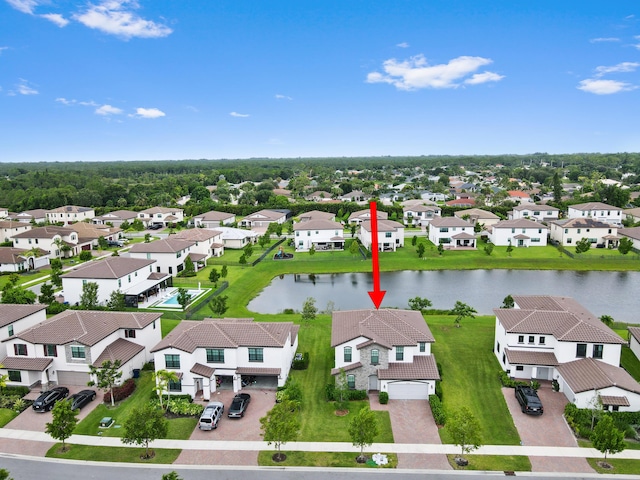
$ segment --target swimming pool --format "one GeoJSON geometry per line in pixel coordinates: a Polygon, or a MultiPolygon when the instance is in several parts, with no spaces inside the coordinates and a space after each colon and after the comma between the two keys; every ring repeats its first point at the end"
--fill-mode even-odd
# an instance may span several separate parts
{"type": "MultiPolygon", "coordinates": [[[[154,305],[154,307],[165,308],[182,308],[178,301],[178,290],[174,290],[169,297],[164,299],[160,302],[154,305]]],[[[189,303],[193,302],[193,300],[205,292],[205,290],[190,290],[186,290],[190,297],[189,303]]]]}

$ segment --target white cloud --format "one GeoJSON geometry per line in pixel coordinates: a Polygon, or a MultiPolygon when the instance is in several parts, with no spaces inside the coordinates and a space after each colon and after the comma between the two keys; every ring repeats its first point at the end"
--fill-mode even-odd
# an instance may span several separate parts
{"type": "Polygon", "coordinates": [[[595,72],[596,77],[601,77],[607,74],[612,73],[624,73],[631,72],[635,71],[639,66],[640,68],[640,63],[632,62],[623,62],[613,66],[600,66],[596,67],[595,72]]]}
{"type": "Polygon", "coordinates": [[[153,119],[163,117],[167,115],[160,110],[156,108],[144,108],[140,107],[136,109],[136,114],[130,116],[134,116],[138,118],[144,118],[153,119]]]}
{"type": "Polygon", "coordinates": [[[472,77],[464,81],[465,84],[475,85],[484,83],[491,82],[499,81],[505,77],[496,73],[487,71],[487,72],[472,75],[472,77]]]}
{"type": "Polygon", "coordinates": [[[590,43],[594,43],[611,42],[619,42],[620,40],[619,38],[611,37],[598,37],[600,38],[595,38],[590,40],[590,43]]]}
{"type": "Polygon", "coordinates": [[[292,97],[285,95],[280,94],[276,94],[275,97],[276,99],[283,100],[293,100],[292,97]]]}
{"type": "Polygon", "coordinates": [[[17,10],[23,13],[29,14],[33,14],[33,10],[38,6],[39,2],[36,0],[6,0],[8,4],[17,10]]]}
{"type": "Polygon", "coordinates": [[[396,44],[397,47],[402,48],[408,48],[410,45],[406,42],[402,42],[398,44],[396,44]]]}
{"type": "Polygon", "coordinates": [[[63,97],[59,97],[55,99],[56,102],[61,103],[65,105],[70,106],[76,105],[94,107],[98,107],[98,103],[91,101],[78,101],[74,99],[67,99],[63,97]]]}
{"type": "Polygon", "coordinates": [[[230,112],[229,116],[230,115],[234,117],[245,118],[251,116],[248,114],[243,114],[233,111],[234,112],[230,112]]]}
{"type": "Polygon", "coordinates": [[[18,93],[22,95],[36,95],[40,93],[34,88],[30,86],[29,86],[27,81],[21,79],[19,84],[15,86],[18,93]]]}
{"type": "Polygon", "coordinates": [[[604,95],[613,94],[625,91],[630,91],[638,88],[628,83],[613,80],[593,79],[587,79],[580,82],[577,88],[588,93],[591,93],[599,95],[604,95]]]}
{"type": "Polygon", "coordinates": [[[172,29],[165,25],[141,18],[131,11],[140,8],[136,0],[103,0],[100,4],[96,5],[90,4],[84,13],[74,15],[74,19],[88,27],[99,30],[105,33],[116,35],[128,39],[133,37],[148,38],[154,38],[165,37],[172,33],[172,29]]]}
{"type": "Polygon", "coordinates": [[[425,88],[456,88],[464,83],[471,84],[501,80],[502,76],[489,72],[485,72],[466,78],[481,67],[492,63],[491,59],[481,57],[461,56],[450,60],[447,64],[429,65],[424,55],[418,55],[400,62],[395,59],[386,60],[383,64],[384,73],[376,72],[369,73],[367,77],[367,83],[388,83],[401,90],[413,90],[425,88]]]}
{"type": "Polygon", "coordinates": [[[114,115],[118,115],[123,113],[122,109],[106,104],[105,104],[96,109],[95,112],[96,114],[104,116],[114,115]]]}
{"type": "Polygon", "coordinates": [[[51,13],[49,14],[43,14],[39,15],[39,16],[48,20],[55,24],[61,28],[67,26],[70,22],[61,15],[59,14],[51,13]]]}
{"type": "Polygon", "coordinates": [[[9,49],[9,47],[0,47],[0,55],[1,55],[3,51],[9,49]]]}

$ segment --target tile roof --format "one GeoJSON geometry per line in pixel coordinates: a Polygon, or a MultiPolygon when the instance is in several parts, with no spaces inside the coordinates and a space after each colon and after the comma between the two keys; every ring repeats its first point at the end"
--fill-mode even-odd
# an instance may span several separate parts
{"type": "Polygon", "coordinates": [[[80,266],[69,272],[62,275],[62,278],[102,279],[118,279],[140,270],[157,262],[154,260],[140,259],[134,258],[117,256],[119,257],[109,257],[103,260],[87,263],[80,266]]]}
{"type": "Polygon", "coordinates": [[[424,205],[420,204],[421,205],[407,206],[403,207],[403,212],[440,212],[441,208],[437,206],[428,205],[424,205]]]}
{"type": "Polygon", "coordinates": [[[624,406],[629,407],[630,403],[627,397],[623,396],[615,396],[601,395],[600,398],[603,405],[624,406]]]}
{"type": "Polygon", "coordinates": [[[160,207],[152,207],[141,211],[140,213],[150,214],[159,213],[166,213],[183,212],[183,210],[181,209],[172,208],[160,207]]]}
{"type": "Polygon", "coordinates": [[[473,224],[461,218],[453,216],[455,217],[439,217],[432,219],[430,225],[437,228],[444,227],[467,227],[473,230],[473,224]]]}
{"type": "Polygon", "coordinates": [[[53,359],[52,357],[43,358],[23,357],[25,356],[16,357],[8,356],[0,362],[3,366],[4,369],[11,370],[36,371],[42,372],[46,369],[48,365],[52,363],[53,359]]]}
{"type": "Polygon", "coordinates": [[[604,228],[609,229],[614,228],[611,224],[599,221],[595,219],[591,218],[572,218],[566,219],[557,220],[550,223],[555,224],[564,228],[604,228]]]}
{"type": "Polygon", "coordinates": [[[168,348],[174,348],[192,353],[198,348],[228,348],[233,349],[241,346],[254,347],[283,347],[289,336],[293,336],[294,331],[292,322],[255,322],[251,319],[207,319],[200,321],[183,321],[152,349],[152,353],[168,348]]]}
{"type": "Polygon", "coordinates": [[[624,340],[597,318],[573,299],[568,297],[513,295],[514,303],[520,308],[508,309],[494,309],[497,318],[504,327],[508,333],[539,334],[551,334],[559,341],[616,344],[625,344],[624,340]]]}
{"type": "MultiPolygon", "coordinates": [[[[400,223],[395,221],[389,220],[378,219],[377,224],[377,228],[378,232],[383,232],[387,231],[394,232],[401,228],[404,228],[404,225],[400,223]]],[[[366,220],[362,222],[362,228],[367,231],[371,231],[371,220],[366,220]]]]}
{"type": "Polygon", "coordinates": [[[2,304],[0,308],[0,327],[6,326],[31,315],[46,309],[48,305],[38,304],[29,305],[27,304],[2,304]]]}
{"type": "Polygon", "coordinates": [[[194,219],[201,219],[204,221],[222,221],[236,216],[232,213],[223,212],[215,211],[210,211],[196,216],[195,215],[194,219]]]}
{"type": "Polygon", "coordinates": [[[627,372],[623,368],[610,365],[592,358],[585,358],[562,364],[557,367],[558,371],[569,386],[573,392],[577,393],[611,387],[617,387],[621,389],[640,394],[640,384],[627,372]]]}
{"type": "Polygon", "coordinates": [[[600,202],[589,202],[587,203],[577,204],[573,205],[569,205],[568,209],[573,209],[581,211],[602,210],[608,210],[619,211],[623,209],[610,205],[600,202]]]}
{"type": "Polygon", "coordinates": [[[3,220],[1,221],[0,222],[0,228],[9,229],[18,229],[20,228],[28,230],[32,228],[30,223],[22,222],[14,220],[3,220]]]}
{"type": "Polygon", "coordinates": [[[48,211],[48,213],[79,213],[91,211],[93,210],[93,208],[80,206],[70,205],[62,206],[48,211]]]}
{"type": "MultiPolygon", "coordinates": [[[[372,216],[369,208],[364,210],[356,211],[350,214],[348,220],[350,221],[354,219],[368,219],[372,216]]],[[[386,220],[388,217],[388,213],[380,210],[376,210],[376,217],[380,220],[386,220]]]]}
{"type": "Polygon", "coordinates": [[[132,246],[130,250],[131,253],[176,253],[187,249],[195,245],[195,241],[177,238],[172,235],[171,237],[164,239],[157,240],[147,243],[139,243],[132,246]]]}
{"type": "Polygon", "coordinates": [[[475,239],[476,237],[475,235],[467,232],[462,232],[451,236],[452,239],[461,240],[466,240],[475,239]]]}
{"type": "Polygon", "coordinates": [[[420,312],[411,310],[386,309],[378,310],[364,310],[334,311],[332,315],[332,325],[331,346],[334,347],[348,341],[361,337],[373,340],[378,344],[386,347],[415,345],[419,342],[425,342],[434,343],[435,339],[420,312]]]}
{"type": "Polygon", "coordinates": [[[94,362],[92,366],[99,367],[106,361],[110,361],[113,362],[120,359],[122,365],[124,365],[139,353],[144,350],[144,346],[135,343],[123,338],[118,338],[104,349],[103,351],[94,362]]]}
{"type": "Polygon", "coordinates": [[[200,228],[193,228],[191,229],[183,230],[177,233],[174,238],[196,241],[199,242],[209,240],[221,235],[221,232],[216,230],[200,228]]]}
{"type": "Polygon", "coordinates": [[[470,218],[487,219],[500,219],[499,216],[491,212],[482,209],[476,208],[467,209],[461,210],[454,212],[454,216],[459,217],[457,218],[462,218],[468,215],[470,218]]]}
{"type": "Polygon", "coordinates": [[[268,220],[275,221],[281,218],[287,214],[280,211],[264,209],[244,217],[244,220],[257,220],[264,219],[268,220]]]}
{"type": "Polygon", "coordinates": [[[640,240],[640,227],[632,227],[630,228],[623,228],[618,230],[618,234],[633,239],[640,240]]]}
{"type": "Polygon", "coordinates": [[[389,363],[388,369],[378,369],[378,378],[381,380],[438,380],[440,379],[435,358],[433,355],[421,355],[419,356],[413,356],[413,363],[403,362],[397,362],[389,363]]]}
{"type": "Polygon", "coordinates": [[[530,351],[522,350],[514,350],[506,348],[504,350],[509,364],[514,365],[531,365],[554,366],[560,365],[557,359],[553,352],[530,351]]]}
{"type": "Polygon", "coordinates": [[[126,210],[115,210],[117,211],[108,212],[103,215],[95,218],[105,221],[109,221],[110,219],[129,220],[137,218],[138,215],[137,212],[126,210]]]}
{"type": "MultiPolygon", "coordinates": [[[[628,329],[629,332],[633,338],[635,338],[640,344],[640,327],[635,327],[629,326],[628,329]]],[[[1,323],[0,325],[1,327],[1,323]]]]}
{"type": "Polygon", "coordinates": [[[18,333],[16,337],[33,344],[52,344],[61,345],[74,342],[90,346],[94,345],[104,338],[120,329],[142,329],[161,317],[161,313],[115,312],[99,311],[67,310],[29,329],[18,333]]]}
{"type": "Polygon", "coordinates": [[[190,372],[195,374],[197,375],[201,375],[206,378],[211,378],[213,375],[215,371],[215,367],[211,367],[198,363],[194,363],[193,367],[191,368],[190,372]]]}
{"type": "Polygon", "coordinates": [[[319,219],[313,218],[306,221],[295,223],[293,227],[293,231],[320,230],[337,230],[341,232],[343,231],[343,226],[339,223],[331,220],[323,219],[319,219]]]}
{"type": "Polygon", "coordinates": [[[350,364],[340,368],[333,368],[331,371],[331,375],[334,375],[339,374],[341,369],[345,371],[345,372],[357,369],[358,368],[362,367],[362,363],[360,362],[355,362],[357,363],[350,364]]]}
{"type": "Polygon", "coordinates": [[[269,375],[271,376],[276,375],[280,375],[282,369],[278,368],[274,368],[256,367],[250,366],[248,367],[239,367],[235,370],[237,374],[252,375],[269,375]]]}
{"type": "Polygon", "coordinates": [[[514,207],[513,206],[513,210],[520,211],[524,210],[537,211],[559,211],[559,209],[555,207],[549,205],[545,205],[529,203],[524,204],[520,204],[514,207]]]}
{"type": "Polygon", "coordinates": [[[495,229],[504,228],[519,228],[542,229],[548,230],[548,227],[532,220],[524,219],[513,219],[511,220],[507,220],[501,221],[491,226],[495,229]]]}
{"type": "Polygon", "coordinates": [[[0,247],[0,264],[8,265],[12,265],[21,264],[25,262],[28,255],[29,257],[29,252],[28,250],[11,247],[0,247]]]}
{"type": "Polygon", "coordinates": [[[301,221],[320,220],[332,220],[336,218],[334,213],[315,210],[311,211],[305,212],[300,214],[299,217],[301,221]]]}
{"type": "Polygon", "coordinates": [[[13,238],[37,238],[50,239],[59,234],[62,238],[76,232],[72,228],[66,227],[61,227],[50,225],[46,226],[33,228],[31,230],[14,235],[13,238]]]}

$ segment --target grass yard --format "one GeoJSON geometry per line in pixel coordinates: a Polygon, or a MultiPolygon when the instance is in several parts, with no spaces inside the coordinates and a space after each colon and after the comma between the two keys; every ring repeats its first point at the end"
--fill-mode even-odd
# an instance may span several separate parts
{"type": "Polygon", "coordinates": [[[4,408],[0,408],[0,428],[3,427],[11,421],[16,417],[17,417],[18,413],[11,409],[4,408]]]}
{"type": "MultiPolygon", "coordinates": [[[[275,462],[271,459],[276,450],[271,451],[260,451],[258,457],[258,466],[283,467],[301,466],[320,467],[343,467],[366,468],[378,469],[379,468],[397,468],[397,455],[386,453],[389,463],[383,467],[372,466],[365,464],[360,464],[356,462],[357,453],[333,452],[291,452],[283,450],[287,457],[285,461],[281,462],[275,462]]],[[[367,450],[365,448],[365,455],[369,456],[371,453],[367,454],[367,450]]]]}
{"type": "Polygon", "coordinates": [[[600,467],[597,463],[604,460],[601,458],[588,458],[587,460],[590,466],[597,472],[601,474],[618,474],[637,475],[640,470],[640,460],[620,459],[613,459],[607,458],[606,462],[611,465],[614,469],[607,469],[600,467]]]}
{"type": "Polygon", "coordinates": [[[144,454],[145,450],[143,447],[107,447],[66,444],[69,448],[66,452],[61,452],[62,443],[58,443],[51,447],[45,457],[63,459],[108,462],[140,463],[161,464],[172,464],[177,458],[182,450],[178,449],[154,449],[155,455],[152,459],[144,460],[139,457],[144,454]]]}
{"type": "Polygon", "coordinates": [[[640,382],[640,361],[631,350],[628,346],[623,346],[621,354],[621,364],[624,368],[636,381],[640,382]]]}
{"type": "Polygon", "coordinates": [[[531,464],[529,458],[525,456],[506,456],[484,455],[478,455],[468,454],[463,457],[469,461],[468,467],[460,467],[455,463],[454,459],[456,455],[447,455],[450,464],[454,470],[468,470],[491,471],[499,471],[526,472],[531,471],[531,464]]]}

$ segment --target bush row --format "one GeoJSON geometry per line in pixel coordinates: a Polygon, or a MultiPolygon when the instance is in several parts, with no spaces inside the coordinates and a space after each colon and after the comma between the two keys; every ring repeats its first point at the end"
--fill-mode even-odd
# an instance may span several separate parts
{"type": "Polygon", "coordinates": [[[446,413],[440,399],[437,395],[429,395],[429,401],[433,417],[436,424],[443,427],[446,423],[446,413]]]}
{"type": "Polygon", "coordinates": [[[310,356],[309,352],[305,352],[302,359],[300,360],[293,360],[292,365],[292,369],[295,370],[305,370],[309,367],[310,356]]]}
{"type": "Polygon", "coordinates": [[[30,390],[29,387],[23,386],[6,386],[1,388],[0,389],[0,395],[17,396],[22,397],[28,394],[30,390]]]}
{"type": "Polygon", "coordinates": [[[517,381],[513,379],[504,371],[500,370],[499,372],[499,376],[502,386],[509,388],[514,388],[517,386],[524,386],[529,385],[529,383],[524,381],[517,381]]]}
{"type": "MultiPolygon", "coordinates": [[[[367,399],[367,390],[357,390],[348,390],[348,399],[346,400],[353,401],[363,400],[367,399]]],[[[327,401],[336,401],[335,394],[335,383],[328,383],[325,388],[325,394],[327,401]]]]}
{"type": "MultiPolygon", "coordinates": [[[[177,416],[199,417],[202,413],[204,409],[203,405],[197,403],[193,403],[191,397],[187,394],[188,400],[182,396],[171,397],[168,402],[163,404],[166,408],[167,412],[177,416]]],[[[157,396],[151,402],[151,404],[160,408],[160,402],[157,396]]]]}
{"type": "Polygon", "coordinates": [[[638,433],[634,427],[640,425],[640,412],[610,412],[594,411],[590,409],[579,409],[575,404],[569,403],[565,406],[564,414],[567,423],[577,436],[584,438],[590,438],[592,433],[591,424],[597,425],[598,418],[603,414],[610,415],[616,428],[624,433],[626,438],[634,439],[638,439],[638,433]],[[596,417],[595,421],[592,420],[595,413],[596,417]]]}
{"type": "MultiPolygon", "coordinates": [[[[134,392],[136,388],[136,382],[131,378],[125,381],[122,385],[113,388],[113,395],[114,401],[121,401],[127,398],[134,392]]],[[[107,391],[104,396],[104,403],[111,403],[111,392],[107,391]]]]}

